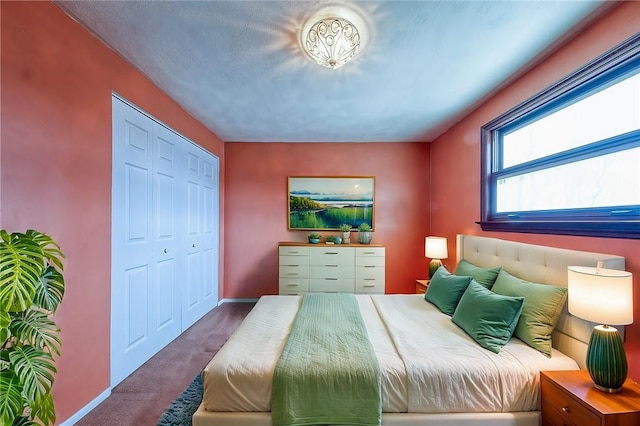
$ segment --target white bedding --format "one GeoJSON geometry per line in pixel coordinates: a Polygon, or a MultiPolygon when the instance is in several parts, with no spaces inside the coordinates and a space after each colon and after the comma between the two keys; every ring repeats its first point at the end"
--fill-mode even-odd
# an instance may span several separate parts
{"type": "MultiPolygon", "coordinates": [[[[381,371],[382,383],[383,413],[517,412],[539,410],[539,370],[579,369],[575,361],[555,350],[551,359],[514,338],[497,354],[485,350],[462,331],[445,315],[419,295],[356,295],[381,371]]],[[[271,385],[274,369],[301,300],[300,296],[263,296],[229,340],[203,370],[203,407],[208,411],[233,412],[270,412],[271,385]]]]}

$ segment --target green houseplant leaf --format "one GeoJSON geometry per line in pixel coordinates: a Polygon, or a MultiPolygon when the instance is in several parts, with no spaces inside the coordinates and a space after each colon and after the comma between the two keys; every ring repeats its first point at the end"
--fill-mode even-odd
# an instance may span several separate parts
{"type": "Polygon", "coordinates": [[[24,233],[9,233],[0,229],[0,416],[1,426],[51,425],[55,423],[56,415],[51,390],[56,372],[54,356],[60,354],[61,341],[59,335],[60,331],[51,316],[60,305],[64,296],[63,255],[58,245],[48,235],[30,229],[24,233]]]}
{"type": "Polygon", "coordinates": [[[27,417],[23,416],[15,419],[12,425],[13,426],[37,426],[37,423],[36,423],[27,417]]]}
{"type": "Polygon", "coordinates": [[[9,328],[11,321],[11,317],[9,313],[0,311],[0,348],[4,346],[10,335],[9,328]]]}
{"type": "Polygon", "coordinates": [[[9,354],[9,358],[11,363],[14,367],[15,374],[20,380],[23,386],[22,394],[28,402],[38,402],[42,397],[50,392],[56,371],[52,356],[48,353],[30,346],[14,347],[9,354]]]}
{"type": "MultiPolygon", "coordinates": [[[[31,405],[32,409],[32,417],[40,419],[44,424],[54,424],[56,419],[55,409],[53,400],[52,396],[49,392],[39,401],[31,405]]],[[[16,426],[15,424],[12,426],[16,426]]]]}
{"type": "Polygon", "coordinates": [[[4,231],[0,231],[0,311],[9,312],[17,312],[26,310],[33,302],[37,284],[45,266],[45,256],[39,245],[24,234],[16,233],[9,235],[4,231]]]}
{"type": "Polygon", "coordinates": [[[10,327],[11,334],[14,336],[20,336],[21,343],[27,345],[32,346],[40,350],[44,350],[50,353],[60,354],[60,350],[61,342],[58,336],[60,331],[56,324],[43,312],[34,310],[28,310],[23,317],[18,317],[13,320],[10,327]]]}
{"type": "Polygon", "coordinates": [[[58,270],[63,271],[63,265],[62,260],[64,256],[60,249],[59,245],[47,235],[38,231],[32,230],[27,230],[25,234],[28,237],[40,247],[48,263],[55,266],[58,270]]]}
{"type": "Polygon", "coordinates": [[[64,295],[64,279],[62,274],[52,266],[48,266],[43,273],[36,288],[36,292],[33,301],[36,305],[53,313],[54,313],[61,302],[64,295]]]}
{"type": "Polygon", "coordinates": [[[14,418],[19,417],[23,410],[24,401],[21,393],[22,389],[18,377],[10,370],[4,370],[0,376],[0,424],[5,425],[11,425],[14,418]]]}

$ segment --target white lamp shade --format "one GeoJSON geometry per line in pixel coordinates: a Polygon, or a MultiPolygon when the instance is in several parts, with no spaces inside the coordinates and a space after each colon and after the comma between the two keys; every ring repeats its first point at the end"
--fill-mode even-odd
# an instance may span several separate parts
{"type": "Polygon", "coordinates": [[[425,238],[425,257],[433,259],[445,259],[448,257],[447,244],[447,239],[443,237],[438,237],[430,236],[425,238]]]}
{"type": "Polygon", "coordinates": [[[632,273],[625,271],[590,267],[568,266],[568,309],[571,314],[594,323],[610,325],[624,325],[633,323],[633,296],[632,273]]]}

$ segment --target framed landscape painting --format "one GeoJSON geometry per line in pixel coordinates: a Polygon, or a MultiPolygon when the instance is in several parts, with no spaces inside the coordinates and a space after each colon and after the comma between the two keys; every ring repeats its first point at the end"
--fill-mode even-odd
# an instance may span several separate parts
{"type": "Polygon", "coordinates": [[[304,230],[337,230],[341,224],[348,224],[355,230],[363,223],[369,224],[373,231],[374,223],[374,177],[302,177],[288,177],[288,228],[304,230]]]}

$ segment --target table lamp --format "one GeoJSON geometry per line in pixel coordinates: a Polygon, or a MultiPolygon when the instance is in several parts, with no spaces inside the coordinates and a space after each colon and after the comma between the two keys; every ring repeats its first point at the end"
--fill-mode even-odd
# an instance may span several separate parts
{"type": "Polygon", "coordinates": [[[431,279],[436,270],[442,265],[441,259],[445,259],[448,257],[447,244],[447,239],[443,237],[429,236],[425,238],[425,257],[433,259],[429,262],[429,279],[431,279]]]}
{"type": "Polygon", "coordinates": [[[587,369],[594,383],[594,387],[604,392],[613,393],[620,392],[627,376],[628,368],[624,347],[621,337],[616,328],[609,325],[624,325],[633,323],[633,298],[632,273],[624,271],[601,268],[602,262],[598,262],[598,267],[568,266],[568,309],[571,314],[591,322],[602,324],[594,327],[588,344],[586,360],[587,369]]]}

